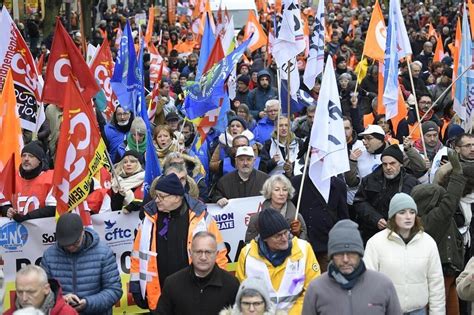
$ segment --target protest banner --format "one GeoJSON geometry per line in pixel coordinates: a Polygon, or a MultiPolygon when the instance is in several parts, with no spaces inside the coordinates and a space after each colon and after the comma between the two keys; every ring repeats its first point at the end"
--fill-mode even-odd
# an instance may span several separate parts
{"type": "MultiPolygon", "coordinates": [[[[44,251],[55,242],[55,229],[56,223],[54,217],[26,221],[19,223],[7,218],[0,218],[0,253],[4,261],[5,291],[4,310],[9,309],[14,296],[16,272],[25,265],[33,263],[39,265],[44,251]]],[[[128,291],[128,287],[130,272],[130,256],[136,232],[140,222],[138,211],[130,214],[124,214],[119,211],[98,214],[91,217],[93,228],[99,235],[102,241],[106,242],[115,255],[122,282],[123,295],[120,301],[114,307],[114,314],[134,314],[146,311],[137,307],[128,291]]],[[[258,197],[231,199],[226,207],[222,208],[215,204],[207,204],[208,210],[216,221],[224,239],[228,250],[229,264],[228,268],[231,272],[235,269],[234,265],[244,245],[245,232],[251,215],[261,210],[261,205],[264,200],[263,196],[258,197]]]]}

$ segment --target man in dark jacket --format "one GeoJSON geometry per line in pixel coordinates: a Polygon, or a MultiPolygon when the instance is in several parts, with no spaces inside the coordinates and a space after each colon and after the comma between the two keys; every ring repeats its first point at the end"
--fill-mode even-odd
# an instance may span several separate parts
{"type": "Polygon", "coordinates": [[[78,313],[73,308],[73,307],[65,303],[59,283],[53,279],[48,280],[46,273],[41,267],[34,265],[26,265],[17,272],[15,282],[16,289],[14,303],[10,309],[3,314],[7,315],[11,315],[17,310],[32,307],[41,311],[45,314],[54,315],[73,315],[78,313]]]}
{"type": "Polygon", "coordinates": [[[216,265],[217,245],[216,237],[211,233],[205,231],[201,231],[194,235],[190,252],[192,260],[192,264],[168,277],[165,281],[161,296],[158,303],[157,314],[180,314],[184,315],[189,314],[216,315],[225,307],[233,305],[239,286],[238,280],[227,272],[216,265]],[[186,297],[186,301],[183,301],[183,297],[186,297]]]}
{"type": "Polygon", "coordinates": [[[251,91],[248,95],[248,105],[251,113],[256,120],[258,120],[266,116],[264,110],[266,102],[271,99],[277,99],[278,95],[277,90],[271,86],[271,77],[269,71],[265,69],[259,72],[257,78],[257,87],[251,91]]]}
{"type": "Polygon", "coordinates": [[[99,239],[99,235],[94,230],[84,227],[79,215],[72,213],[66,213],[59,218],[56,228],[56,243],[44,252],[41,262],[41,266],[46,272],[49,278],[57,279],[61,284],[65,292],[64,300],[69,304],[74,305],[75,310],[84,315],[100,314],[111,315],[114,304],[119,301],[122,295],[122,285],[115,257],[111,249],[99,239]]]}
{"type": "MultiPolygon", "coordinates": [[[[349,218],[348,208],[346,200],[347,196],[347,191],[345,183],[336,177],[331,178],[329,199],[327,203],[308,175],[306,175],[303,185],[303,190],[301,198],[300,212],[306,223],[308,237],[321,268],[321,272],[326,272],[329,260],[327,253],[328,233],[333,226],[340,220],[349,218]]],[[[302,175],[298,175],[291,179],[292,184],[295,189],[295,193],[292,202],[297,206],[299,192],[302,183],[302,175]]]]}
{"type": "Polygon", "coordinates": [[[403,192],[409,194],[414,186],[420,184],[414,176],[407,174],[403,166],[403,154],[398,145],[391,145],[382,152],[381,159],[382,165],[377,167],[373,172],[362,179],[361,184],[354,198],[354,207],[360,227],[364,243],[377,232],[386,228],[388,217],[388,208],[390,200],[396,193],[403,192]]]}
{"type": "Polygon", "coordinates": [[[242,104],[247,104],[248,96],[250,92],[249,88],[250,78],[247,74],[241,74],[237,79],[237,86],[236,95],[234,99],[233,100],[234,107],[236,108],[239,106],[235,103],[242,104]]]}

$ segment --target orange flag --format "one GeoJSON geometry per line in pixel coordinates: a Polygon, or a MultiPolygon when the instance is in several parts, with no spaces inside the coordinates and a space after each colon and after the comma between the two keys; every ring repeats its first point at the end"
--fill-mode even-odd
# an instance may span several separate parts
{"type": "Polygon", "coordinates": [[[95,94],[100,90],[80,51],[76,46],[59,19],[58,17],[56,20],[56,27],[46,73],[45,83],[43,91],[43,102],[52,103],[61,107],[64,107],[64,93],[69,77],[80,86],[82,96],[86,101],[90,101],[95,94]]]}
{"type": "MultiPolygon", "coordinates": [[[[455,39],[454,44],[449,45],[453,58],[453,82],[457,77],[459,58],[459,52],[461,44],[461,38],[462,34],[461,29],[461,24],[459,16],[457,20],[455,39]]],[[[452,95],[454,98],[455,92],[455,86],[453,83],[452,90],[452,95]]]]}
{"type": "Polygon", "coordinates": [[[445,54],[444,51],[443,44],[442,40],[441,35],[437,34],[436,36],[437,38],[436,51],[435,49],[433,60],[435,62],[439,61],[438,62],[442,60],[445,54]]]}
{"type": "Polygon", "coordinates": [[[376,60],[383,60],[385,52],[386,28],[382,12],[379,4],[377,0],[375,3],[367,33],[366,39],[364,47],[363,54],[364,55],[376,60]]]}
{"type": "Polygon", "coordinates": [[[12,70],[10,69],[7,74],[0,100],[0,171],[4,168],[11,156],[15,153],[15,165],[17,168],[20,164],[20,152],[23,146],[23,142],[20,121],[18,113],[13,80],[12,75],[12,70]]]}
{"type": "Polygon", "coordinates": [[[16,204],[15,200],[16,184],[17,169],[15,166],[15,153],[13,153],[3,169],[0,173],[0,200],[5,201],[9,200],[12,204],[16,204]]]}
{"type": "Polygon", "coordinates": [[[63,120],[58,141],[53,180],[53,194],[57,201],[56,211],[59,216],[81,205],[86,199],[89,193],[91,179],[104,165],[108,165],[105,144],[100,134],[93,109],[90,103],[86,104],[73,80],[69,77],[65,87],[64,97],[63,120]]]}
{"type": "Polygon", "coordinates": [[[149,45],[148,44],[151,40],[153,32],[154,24],[154,9],[153,4],[149,9],[149,18],[145,35],[144,39],[145,43],[145,45],[149,45]]]}
{"type": "Polygon", "coordinates": [[[356,0],[351,0],[351,8],[353,9],[357,9],[358,7],[358,1],[356,0]]]}
{"type": "Polygon", "coordinates": [[[470,23],[471,35],[471,37],[473,33],[474,35],[474,3],[470,2],[472,1],[470,0],[467,1],[468,6],[469,16],[470,23]]]}
{"type": "Polygon", "coordinates": [[[431,22],[429,24],[428,35],[429,37],[433,36],[437,36],[436,30],[434,28],[431,22]]]}
{"type": "Polygon", "coordinates": [[[244,40],[247,40],[253,32],[254,36],[249,44],[248,49],[252,52],[261,47],[267,44],[267,37],[256,17],[254,12],[251,9],[249,12],[249,16],[245,30],[245,35],[244,40]]]}

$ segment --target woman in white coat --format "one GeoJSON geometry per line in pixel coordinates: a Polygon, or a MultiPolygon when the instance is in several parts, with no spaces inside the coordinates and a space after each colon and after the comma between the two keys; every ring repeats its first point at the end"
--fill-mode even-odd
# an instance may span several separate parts
{"type": "Polygon", "coordinates": [[[402,310],[407,315],[426,315],[429,308],[429,315],[445,314],[445,296],[443,274],[437,246],[433,238],[423,231],[420,219],[417,215],[417,206],[412,197],[404,193],[398,193],[390,200],[387,228],[373,236],[367,243],[364,258],[366,267],[383,273],[391,279],[395,286],[402,310]]]}

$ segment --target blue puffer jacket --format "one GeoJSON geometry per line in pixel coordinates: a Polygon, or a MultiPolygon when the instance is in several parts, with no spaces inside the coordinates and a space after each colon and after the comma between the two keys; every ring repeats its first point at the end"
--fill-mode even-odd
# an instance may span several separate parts
{"type": "Polygon", "coordinates": [[[268,140],[271,138],[272,133],[275,128],[275,121],[270,120],[268,117],[263,117],[265,118],[260,119],[257,124],[254,130],[255,140],[260,143],[263,144],[268,140]]]}
{"type": "Polygon", "coordinates": [[[104,243],[100,241],[99,236],[95,231],[85,228],[85,235],[86,239],[83,246],[78,252],[72,253],[67,252],[56,244],[47,249],[43,255],[41,265],[45,270],[49,278],[57,279],[60,283],[63,289],[63,294],[73,293],[82,299],[83,297],[87,302],[86,307],[80,314],[112,314],[112,307],[122,297],[122,289],[121,280],[117,266],[115,257],[111,249],[104,243]]]}

